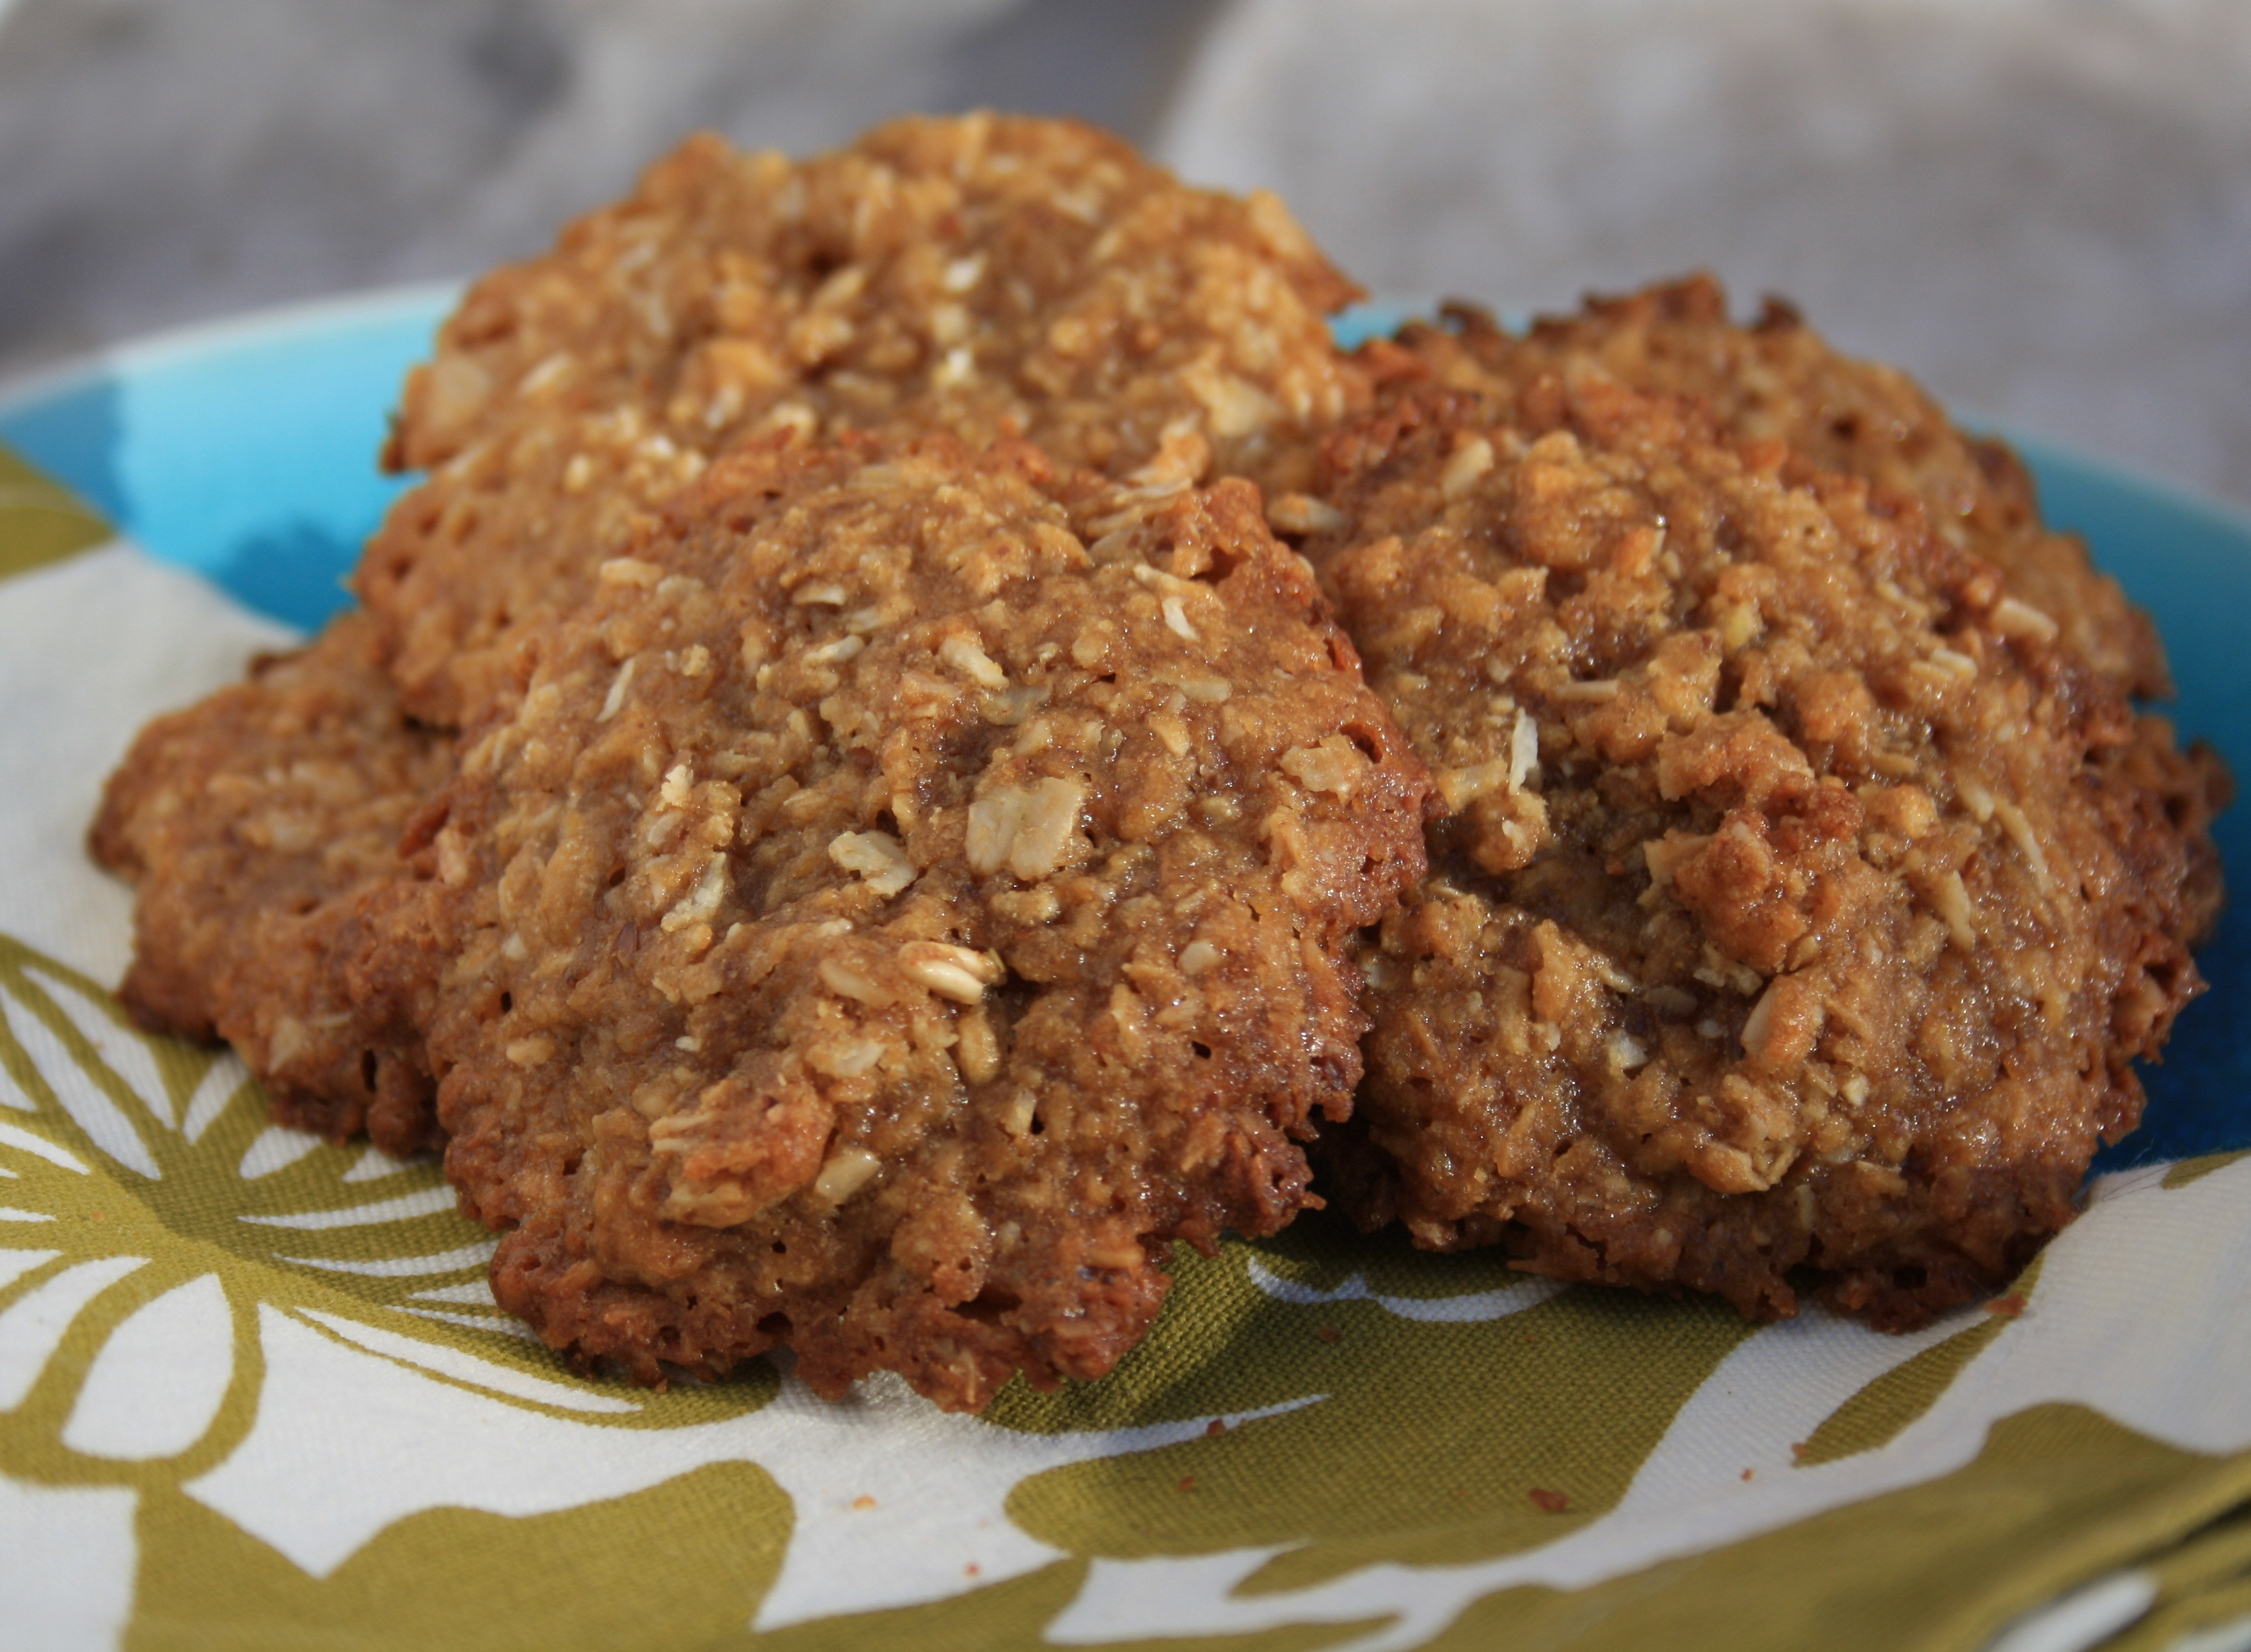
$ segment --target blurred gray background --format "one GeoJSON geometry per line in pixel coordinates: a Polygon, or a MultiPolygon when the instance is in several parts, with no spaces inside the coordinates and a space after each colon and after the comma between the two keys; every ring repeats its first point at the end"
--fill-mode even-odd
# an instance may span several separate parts
{"type": "Polygon", "coordinates": [[[1785,293],[1846,348],[1898,362],[1957,404],[2251,505],[2251,3],[2234,0],[0,0],[0,376],[170,325],[336,292],[462,273],[543,245],[562,218],[618,192],[643,162],[696,126],[800,151],[835,143],[893,112],[990,105],[1078,114],[1116,128],[1198,182],[1278,188],[1340,264],[1383,295],[1459,294],[1521,313],[1703,265],[1721,273],[1746,309],[1765,291],[1785,293]]]}

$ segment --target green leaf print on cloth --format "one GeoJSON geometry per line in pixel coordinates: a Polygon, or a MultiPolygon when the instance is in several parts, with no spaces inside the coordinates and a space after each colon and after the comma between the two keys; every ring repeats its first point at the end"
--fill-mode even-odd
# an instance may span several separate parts
{"type": "Polygon", "coordinates": [[[0,579],[59,561],[110,538],[112,530],[100,515],[66,489],[4,448],[0,446],[0,579]]]}
{"type": "Polygon", "coordinates": [[[136,1031],[107,993],[60,964],[0,936],[0,1155],[6,1242],[32,1247],[0,1253],[14,1274],[0,1300],[1,1471],[52,1483],[142,1483],[190,1476],[234,1451],[251,1423],[264,1358],[258,1320],[266,1311],[465,1389],[543,1412],[629,1427],[716,1420],[765,1403],[776,1391],[770,1371],[736,1382],[655,1393],[571,1383],[555,1358],[494,1305],[483,1280],[493,1238],[461,1217],[433,1160],[404,1165],[365,1146],[339,1148],[267,1122],[264,1096],[235,1059],[136,1031]]]}
{"type": "Polygon", "coordinates": [[[2251,1462],[2201,1457],[2172,1450],[2078,1407],[2049,1405],[2002,1420],[1976,1460],[1951,1475],[1816,1517],[1758,1538],[1581,1593],[1514,1590],[1482,1600],[1430,1645],[1455,1650],[1524,1643],[1615,1652],[1662,1646],[1669,1652],[1787,1652],[1818,1646],[1974,1652],[2011,1620],[2109,1567],[2114,1556],[2164,1544],[2201,1510],[2232,1505],[2251,1495],[2251,1462]]]}
{"type": "MultiPolygon", "coordinates": [[[[1796,1645],[1818,1628],[1867,1625],[1866,1644],[1973,1648],[2011,1617],[2089,1577],[2173,1552],[2251,1498],[2251,1458],[2157,1435],[2244,1429],[2246,1407],[2152,1341],[2144,1353],[2175,1372],[2171,1400],[2124,1365],[2043,1355],[2039,1341],[2085,1344],[2121,1287],[2106,1263],[2127,1207],[2140,1234],[2237,1207],[2251,1164],[2124,1178],[2020,1285],[2015,1317],[1974,1310],[1908,1338],[1818,1317],[1761,1330],[1709,1303],[1559,1289],[1488,1257],[1434,1258],[1314,1219],[1271,1241],[1178,1261],[1174,1296],[1156,1333],[1106,1380],[1043,1396],[1012,1387],[984,1419],[944,1416],[888,1381],[830,1407],[762,1363],[731,1382],[655,1393],[580,1379],[492,1307],[481,1282],[491,1238],[458,1216],[437,1169],[277,1130],[234,1058],[139,1033],[94,982],[0,937],[0,1476],[17,1484],[131,1497],[128,1643],[138,1647],[552,1645],[583,1625],[609,1644],[875,1645],[1471,1646],[1528,1635],[1555,1646],[1703,1645],[1796,1645]],[[1767,1602],[1759,1639],[1737,1620],[1746,1598],[1767,1602]]],[[[2179,1621],[2231,1599],[2233,1549],[2181,1573],[2164,1607],[2179,1621]]]]}
{"type": "MultiPolygon", "coordinates": [[[[1029,1530],[1073,1552],[1127,1559],[1257,1545],[1279,1551],[1238,1586],[1245,1593],[1297,1589],[1379,1562],[1456,1563],[1532,1548],[1583,1525],[1615,1504],[1680,1407],[1753,1328],[1720,1304],[1557,1290],[1484,1258],[1469,1267],[1411,1252],[1395,1240],[1368,1245],[1339,1220],[1304,1218],[1279,1239],[1184,1271],[1167,1324],[1229,1326],[1217,1348],[1194,1334],[1153,1339],[1129,1356],[1114,1376],[1182,1411],[1249,1413],[1291,1407],[1250,1427],[1140,1457],[1098,1460],[1054,1472],[1018,1490],[1009,1512],[1029,1530]]],[[[1013,1422],[1035,1408],[1061,1415],[1099,1395],[1100,1386],[1038,1402],[1012,1393],[998,1411],[1013,1422]]]]}
{"type": "MultiPolygon", "coordinates": [[[[1149,1449],[1200,1436],[1209,1417],[1041,1432],[938,1414],[894,1381],[871,1384],[852,1402],[827,1406],[759,1361],[725,1382],[654,1391],[582,1379],[494,1307],[483,1282],[492,1237],[460,1217],[433,1160],[402,1164],[366,1147],[336,1147],[268,1123],[263,1095],[234,1058],[138,1033],[107,992],[59,962],[0,936],[0,1483],[64,1490],[109,1487],[137,1494],[142,1606],[278,1566],[336,1590],[312,1614],[400,1646],[426,1644],[425,1616],[401,1601],[389,1627],[371,1627],[363,1599],[390,1554],[417,1573],[468,1529],[495,1561],[521,1531],[608,1531],[603,1517],[562,1516],[627,1502],[642,1524],[721,1524],[733,1550],[779,1556],[728,1598],[768,1625],[948,1597],[1047,1567],[1062,1555],[1008,1523],[1002,1504],[1018,1482],[1091,1455],[1149,1449]]],[[[690,1600],[670,1588],[652,1621],[674,1638],[690,1600]]],[[[544,1620],[510,1611],[488,1624],[495,1635],[544,1620]]],[[[152,1623],[196,1621],[200,1608],[164,1607],[152,1623]]]]}

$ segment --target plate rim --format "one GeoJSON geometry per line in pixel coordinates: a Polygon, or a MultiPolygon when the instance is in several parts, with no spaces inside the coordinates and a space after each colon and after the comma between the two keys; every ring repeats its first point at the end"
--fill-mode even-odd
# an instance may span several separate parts
{"type": "Polygon", "coordinates": [[[403,318],[425,307],[449,307],[470,285],[465,279],[392,284],[251,308],[142,333],[0,378],[0,418],[19,415],[38,402],[67,396],[104,378],[159,370],[246,344],[285,340],[291,335],[403,318]]]}
{"type": "MultiPolygon", "coordinates": [[[[253,308],[149,332],[0,379],[0,419],[21,416],[40,402],[69,395],[102,379],[161,370],[246,344],[284,341],[290,335],[402,318],[425,308],[448,311],[471,283],[454,279],[391,284],[253,308]]],[[[2157,495],[2251,544],[2251,507],[2214,495],[2193,485],[2151,474],[2130,464],[1977,410],[1942,404],[1966,431],[1998,436],[2026,454],[2093,473],[2103,482],[2157,495]]],[[[1385,296],[1350,306],[1338,315],[1408,317],[1430,306],[1385,296]]]]}

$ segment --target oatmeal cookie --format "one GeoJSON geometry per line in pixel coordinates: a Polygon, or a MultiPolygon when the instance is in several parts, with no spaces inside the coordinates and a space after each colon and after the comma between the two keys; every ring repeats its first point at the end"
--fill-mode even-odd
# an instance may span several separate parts
{"type": "MultiPolygon", "coordinates": [[[[396,849],[401,830],[454,776],[454,734],[409,718],[384,660],[383,630],[365,611],[343,614],[303,651],[256,666],[246,681],[149,725],[111,778],[89,840],[95,861],[137,883],[134,958],[120,995],[143,1026],[196,1040],[225,1040],[266,1086],[278,1120],[341,1139],[365,1128],[379,1146],[400,1153],[435,1143],[434,1087],[410,1006],[426,999],[438,959],[391,949],[379,992],[350,978],[350,962],[368,944],[364,909],[412,872],[396,849]]],[[[692,475],[623,443],[587,436],[583,490],[547,498],[530,488],[505,501],[518,520],[559,544],[594,544],[606,511],[653,507],[692,475]]]]}
{"type": "MultiPolygon", "coordinates": [[[[1546,380],[1595,373],[1635,389],[1685,396],[1700,403],[1731,438],[1787,442],[1786,473],[1833,472],[1866,480],[1880,491],[1920,500],[1936,532],[2000,567],[2019,604],[2012,622],[2059,633],[2061,641],[2126,693],[2163,698],[2171,689],[2156,627],[2090,560],[2077,537],[2049,531],[2040,521],[2031,476],[2005,442],[1958,432],[1935,400],[1898,370],[1838,355],[1787,303],[1770,298],[1751,326],[1729,321],[1725,293],[1709,275],[1698,275],[1618,298],[1591,298],[1577,315],[1540,319],[1523,335],[1510,335],[1473,306],[1451,305],[1440,327],[1416,325],[1361,350],[1361,360],[1389,396],[1440,388],[1477,396],[1489,418],[1504,419],[1546,380]]],[[[2120,766],[2106,784],[2144,788],[2174,819],[2192,865],[2171,910],[2178,938],[2193,947],[2208,937],[2221,908],[2222,873],[2209,826],[2233,788],[2216,755],[2201,747],[2178,750],[2169,722],[2146,713],[2137,738],[2108,749],[2095,760],[2120,766]]]]}
{"type": "Polygon", "coordinates": [[[1326,527],[1306,543],[1379,691],[1434,773],[1444,815],[1430,830],[1431,873],[1362,951],[1374,1020],[1357,1117],[1327,1151],[1342,1200],[1368,1227],[1398,1217],[1427,1248],[1505,1243],[1533,1270],[1567,1279],[1716,1291],[1755,1317],[1794,1312],[1791,1269],[1811,1269],[1829,1303],[1901,1329],[2006,1280],[2062,1222],[2096,1143],[2131,1128],[2142,1103],[2131,1059],[2153,1054],[2199,980],[2180,937],[2192,855],[2158,794],[2123,778],[2148,733],[2115,684],[2027,612],[1991,564],[1955,549],[1904,495],[1794,464],[1784,443],[1728,441],[1698,405],[1585,375],[1526,397],[1504,425],[1481,397],[1426,393],[1333,439],[1326,527]]]}
{"type": "Polygon", "coordinates": [[[974,442],[1024,435],[1063,463],[1126,475],[1187,432],[1208,441],[1216,473],[1297,487],[1310,473],[1314,437],[1366,399],[1364,377],[1333,346],[1323,317],[1355,295],[1271,195],[1241,198],[1185,187],[1115,139],[1069,121],[981,114],[897,121],[842,150],[800,162],[699,136],[652,168],[629,198],[573,223],[551,253],[480,280],[444,328],[434,359],[412,374],[389,453],[394,467],[435,471],[370,545],[358,589],[384,626],[409,708],[440,723],[468,718],[504,673],[510,627],[579,600],[592,562],[616,553],[649,505],[646,489],[628,486],[595,515],[602,549],[592,556],[544,531],[554,508],[621,469],[609,455],[630,453],[657,481],[759,430],[953,432],[974,442]]]}
{"type": "Polygon", "coordinates": [[[1709,275],[1698,275],[1617,298],[1591,298],[1577,315],[1541,318],[1522,335],[1511,335],[1472,306],[1450,305],[1443,326],[1409,328],[1394,347],[1380,344],[1363,355],[1370,365],[1413,380],[1485,395],[1506,405],[1541,375],[1596,371],[1631,388],[1701,400],[1733,436],[1785,441],[1808,467],[1862,477],[1880,488],[1920,499],[1940,536],[2000,566],[2017,597],[2061,628],[2064,641],[2103,674],[2131,694],[2161,698],[2170,691],[2163,649],[2153,625],[2088,558],[2082,542],[2042,525],[2028,472],[2003,441],[1964,434],[1922,388],[1897,369],[1837,354],[1789,304],[1770,298],[1749,326],[1730,321],[1725,292],[1709,275]]]}
{"type": "Polygon", "coordinates": [[[396,999],[357,997],[334,964],[362,944],[361,901],[406,873],[396,847],[407,816],[452,773],[450,742],[406,721],[377,660],[373,625],[357,615],[343,617],[303,651],[259,661],[248,680],[146,727],[107,783],[89,843],[96,861],[137,883],[134,961],[119,994],[135,1018],[150,1029],[231,1042],[264,1082],[280,1120],[339,1139],[364,1129],[379,1147],[403,1155],[431,1142],[433,1085],[418,1036],[396,999]]]}
{"type": "Polygon", "coordinates": [[[450,774],[446,742],[405,721],[398,689],[372,668],[382,655],[417,711],[448,725],[502,690],[523,628],[591,599],[595,566],[623,548],[717,453],[766,428],[957,429],[980,439],[1025,430],[1069,460],[1118,469],[1242,469],[1302,480],[1316,431],[1367,397],[1363,379],[1331,346],[1321,315],[1353,294],[1274,201],[1187,190],[1114,141],[1070,123],[983,116],[893,123],[845,151],[798,164],[698,137],[653,169],[632,198],[573,225],[548,257],[486,277],[447,324],[435,360],[411,376],[390,449],[393,464],[437,469],[391,512],[357,577],[376,618],[348,622],[350,635],[176,718],[128,766],[189,743],[197,765],[254,775],[350,762],[352,787],[298,793],[288,806],[308,841],[351,846],[262,864],[239,830],[239,792],[120,775],[97,836],[112,850],[147,829],[132,813],[161,790],[169,841],[224,849],[232,861],[165,859],[146,890],[131,992],[151,1024],[231,1037],[292,1118],[347,1130],[362,1116],[368,1073],[406,1075],[420,1063],[391,1005],[415,995],[403,978],[362,1011],[327,943],[396,861],[375,853],[370,821],[402,819],[450,774]],[[267,904],[287,886],[288,964],[259,967],[234,938],[265,933],[267,904]]]}
{"type": "MultiPolygon", "coordinates": [[[[392,930],[452,960],[426,1013],[452,1178],[475,1217],[506,1232],[492,1267],[495,1296],[554,1344],[655,1381],[668,1366],[707,1372],[780,1344],[818,1393],[889,1368],[947,1407],[980,1408],[1015,1371],[1040,1385],[1104,1372],[1155,1316],[1168,1244],[1272,1231],[1313,1201],[1300,1139],[1349,1107],[1364,1025],[1344,946],[1421,874],[1425,773],[1361,679],[1350,643],[1326,618],[1309,569],[1268,535],[1253,487],[1147,471],[1129,485],[1051,469],[1029,444],[807,445],[781,438],[731,454],[600,570],[592,605],[527,639],[522,689],[463,740],[461,775],[428,818],[392,930]]],[[[380,991],[382,947],[359,966],[380,991]]]]}

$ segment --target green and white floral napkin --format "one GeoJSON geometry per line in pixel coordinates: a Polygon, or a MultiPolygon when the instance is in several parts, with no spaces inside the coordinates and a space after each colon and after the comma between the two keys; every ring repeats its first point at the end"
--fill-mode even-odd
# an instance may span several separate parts
{"type": "Polygon", "coordinates": [[[763,1363],[726,1384],[660,1393],[580,1379],[494,1308],[482,1275],[492,1239],[458,1216],[437,1167],[278,1130],[234,1058],[135,1033],[107,992],[127,960],[130,900],[80,848],[102,778],[142,721],[232,678],[278,629],[124,543],[21,464],[0,458],[0,1649],[787,1648],[1538,1649],[2251,1649],[2251,1158],[2229,1156],[2112,1176],[2009,1298],[1897,1338],[1821,1314],[1756,1329],[1718,1305],[1548,1286],[1483,1257],[1432,1258],[1310,1218],[1274,1241],[1184,1259],[1161,1325],[1107,1380],[1048,1397],[1011,1389],[982,1418],[945,1417],[886,1379],[828,1406],[763,1363]]]}

